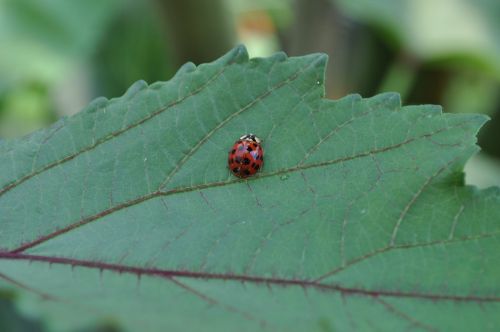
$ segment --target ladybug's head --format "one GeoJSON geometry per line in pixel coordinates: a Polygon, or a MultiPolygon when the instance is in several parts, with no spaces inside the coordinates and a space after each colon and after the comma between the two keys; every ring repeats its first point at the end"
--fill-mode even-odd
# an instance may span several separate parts
{"type": "Polygon", "coordinates": [[[259,139],[256,135],[249,133],[251,134],[247,134],[240,137],[240,140],[245,141],[251,141],[256,143],[259,144],[261,143],[261,139],[259,139]]]}

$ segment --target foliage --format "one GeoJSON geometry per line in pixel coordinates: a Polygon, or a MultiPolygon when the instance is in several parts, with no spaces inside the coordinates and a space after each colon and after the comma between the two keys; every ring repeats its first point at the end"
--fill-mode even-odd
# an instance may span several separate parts
{"type": "Polygon", "coordinates": [[[485,120],[485,115],[443,114],[438,106],[401,106],[397,94],[383,94],[366,100],[354,94],[336,101],[323,99],[323,81],[326,57],[320,54],[288,58],[282,52],[267,59],[249,59],[244,48],[238,47],[217,61],[197,67],[188,63],[170,81],[149,85],[137,81],[122,98],[94,100],[84,111],[24,138],[0,142],[0,287],[16,294],[19,309],[44,320],[51,329],[61,330],[100,323],[128,330],[283,331],[382,330],[494,330],[499,328],[499,217],[500,192],[497,188],[481,191],[463,185],[462,165],[477,150],[475,134],[485,120]],[[227,151],[236,138],[251,131],[263,138],[267,161],[260,175],[244,181],[231,176],[226,167],[227,151]]]}
{"type": "Polygon", "coordinates": [[[383,0],[379,1],[359,0],[355,1],[339,0],[334,2],[348,15],[364,22],[378,27],[394,43],[420,59],[431,62],[441,61],[448,64],[457,62],[462,65],[468,66],[482,71],[499,79],[500,75],[500,42],[498,38],[500,31],[500,22],[497,17],[500,12],[500,2],[493,0],[468,1],[464,0],[443,0],[438,2],[430,0],[405,0],[399,1],[383,0]]]}

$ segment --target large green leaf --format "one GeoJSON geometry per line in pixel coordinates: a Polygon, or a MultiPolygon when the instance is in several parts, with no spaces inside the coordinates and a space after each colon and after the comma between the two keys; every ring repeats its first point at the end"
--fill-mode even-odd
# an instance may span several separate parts
{"type": "Polygon", "coordinates": [[[290,58],[281,53],[267,59],[248,59],[245,49],[238,47],[214,63],[198,66],[186,64],[171,81],[149,85],[138,81],[121,99],[98,99],[80,113],[23,139],[3,142],[0,146],[0,287],[17,291],[19,307],[26,315],[41,317],[54,329],[61,330],[103,322],[129,330],[237,331],[394,330],[492,330],[500,328],[499,188],[481,191],[462,185],[464,161],[477,150],[474,137],[485,116],[442,114],[438,106],[402,107],[396,94],[385,94],[365,100],[355,94],[336,101],[323,99],[324,54],[290,58]],[[227,151],[238,136],[251,131],[263,138],[267,161],[261,174],[246,181],[231,177],[226,167],[227,151]]]}

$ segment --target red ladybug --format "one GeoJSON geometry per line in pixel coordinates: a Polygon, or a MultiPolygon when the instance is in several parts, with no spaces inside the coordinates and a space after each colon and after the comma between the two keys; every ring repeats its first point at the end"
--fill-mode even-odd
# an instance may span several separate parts
{"type": "Polygon", "coordinates": [[[264,152],[261,145],[261,140],[253,134],[246,134],[237,140],[229,152],[228,163],[229,168],[234,175],[240,178],[246,178],[255,174],[258,170],[262,168],[264,152]]]}

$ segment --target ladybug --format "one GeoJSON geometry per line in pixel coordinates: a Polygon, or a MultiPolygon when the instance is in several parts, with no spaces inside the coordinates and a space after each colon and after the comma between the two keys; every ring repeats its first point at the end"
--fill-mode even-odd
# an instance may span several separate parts
{"type": "Polygon", "coordinates": [[[246,134],[239,138],[234,144],[229,152],[228,163],[229,168],[234,175],[240,178],[246,178],[253,175],[262,168],[264,152],[261,145],[261,141],[255,134],[246,134]]]}

